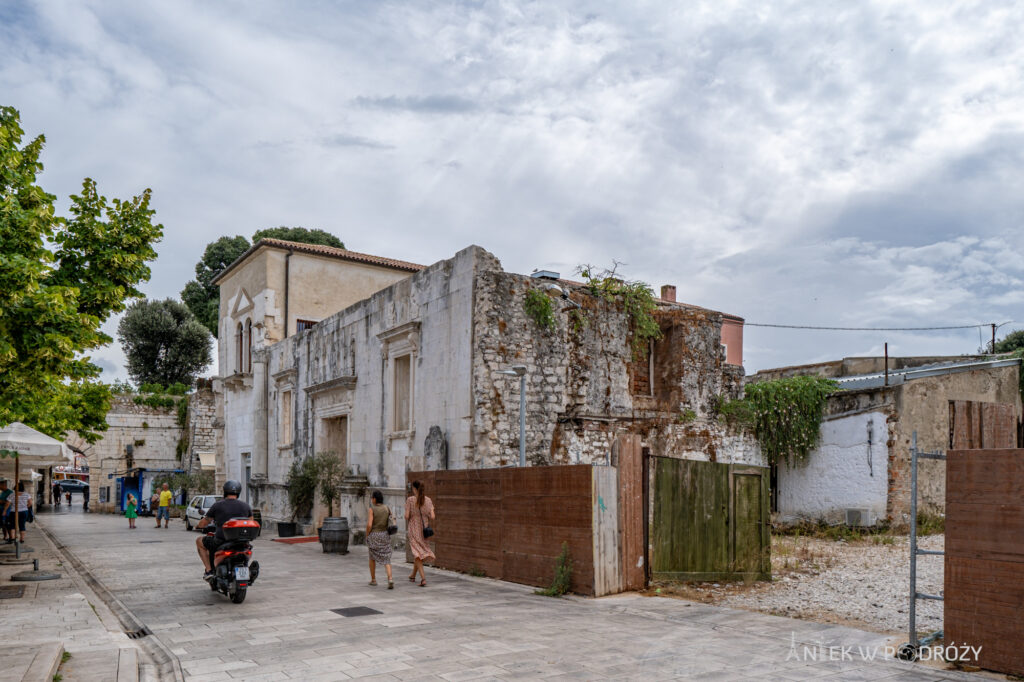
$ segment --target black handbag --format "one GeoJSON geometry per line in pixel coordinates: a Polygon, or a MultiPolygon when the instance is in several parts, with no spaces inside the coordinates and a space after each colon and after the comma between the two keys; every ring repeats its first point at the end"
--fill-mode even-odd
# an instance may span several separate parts
{"type": "Polygon", "coordinates": [[[395,535],[398,531],[398,526],[394,521],[394,517],[392,511],[388,508],[389,513],[387,529],[387,533],[390,535],[395,535]]]}
{"type": "Polygon", "coordinates": [[[435,533],[433,529],[427,524],[421,510],[421,520],[423,528],[422,532],[424,539],[432,537],[435,533]]]}

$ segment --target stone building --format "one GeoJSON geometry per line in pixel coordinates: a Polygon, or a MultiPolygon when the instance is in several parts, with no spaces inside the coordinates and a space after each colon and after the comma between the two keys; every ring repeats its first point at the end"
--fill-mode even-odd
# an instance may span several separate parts
{"type": "MultiPolygon", "coordinates": [[[[635,358],[630,343],[630,317],[616,305],[592,296],[577,282],[507,273],[493,255],[473,245],[449,259],[425,267],[319,246],[314,256],[333,260],[334,278],[320,274],[315,287],[336,287],[333,297],[322,291],[317,296],[338,303],[334,313],[307,313],[303,306],[314,306],[312,293],[304,304],[274,288],[264,273],[291,248],[294,261],[303,246],[264,239],[220,276],[222,335],[241,326],[241,344],[222,344],[220,359],[224,394],[226,474],[248,480],[247,492],[266,520],[290,520],[284,481],[293,460],[331,451],[342,459],[349,474],[342,488],[341,513],[355,530],[365,523],[366,488],[380,489],[397,514],[403,513],[408,471],[500,467],[519,463],[519,377],[506,374],[513,366],[526,367],[526,449],[528,464],[610,463],[616,434],[640,433],[653,454],[728,462],[760,462],[760,453],[748,437],[726,433],[712,414],[720,397],[737,397],[742,385],[743,367],[726,363],[722,313],[675,302],[667,287],[655,314],[664,336],[635,358]],[[523,306],[530,290],[555,293],[552,326],[541,326],[523,306]],[[370,284],[353,264],[376,266],[370,284]],[[306,315],[313,325],[295,325],[295,318],[306,315]],[[283,307],[288,309],[289,327],[285,334],[283,307]]],[[[315,283],[299,285],[291,278],[292,294],[315,283]]],[[[327,510],[314,511],[314,524],[327,510]]]]}
{"type": "Polygon", "coordinates": [[[134,394],[115,394],[106,417],[108,428],[99,441],[89,444],[72,432],[66,439],[67,444],[87,459],[90,477],[90,509],[99,512],[122,512],[126,492],[148,495],[155,480],[177,472],[207,469],[213,471],[222,432],[215,420],[217,404],[211,381],[200,379],[196,390],[183,399],[189,401],[185,428],[180,425],[177,409],[173,407],[154,407],[138,403],[134,394]]]}
{"type": "Polygon", "coordinates": [[[182,434],[176,409],[137,404],[133,394],[119,394],[114,396],[106,418],[109,428],[96,443],[88,444],[72,432],[65,441],[88,458],[90,478],[90,510],[102,512],[115,512],[121,510],[126,489],[137,495],[140,490],[148,491],[154,478],[181,467],[176,454],[182,434]]]}
{"type": "MultiPolygon", "coordinates": [[[[781,522],[818,521],[868,526],[886,522],[905,528],[910,518],[910,447],[915,431],[919,451],[945,451],[952,448],[1017,447],[1021,405],[1019,377],[1020,359],[984,356],[888,358],[889,370],[887,374],[883,357],[866,357],[761,371],[749,378],[752,382],[799,375],[821,376],[835,379],[841,388],[828,399],[819,445],[801,465],[774,467],[773,510],[781,522]]],[[[919,459],[919,510],[931,514],[943,514],[945,509],[945,462],[919,459]]]]}

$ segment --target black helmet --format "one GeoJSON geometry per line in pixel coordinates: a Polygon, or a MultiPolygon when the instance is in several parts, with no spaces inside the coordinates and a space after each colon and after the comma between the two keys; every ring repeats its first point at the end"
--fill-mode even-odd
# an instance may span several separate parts
{"type": "Polygon", "coordinates": [[[241,492],[242,488],[241,484],[237,481],[233,480],[227,480],[223,487],[223,495],[226,497],[230,495],[239,496],[241,492]]]}

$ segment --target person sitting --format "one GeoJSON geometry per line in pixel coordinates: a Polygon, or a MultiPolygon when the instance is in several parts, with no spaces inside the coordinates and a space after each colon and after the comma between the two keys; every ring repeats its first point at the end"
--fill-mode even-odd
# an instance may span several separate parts
{"type": "Polygon", "coordinates": [[[222,529],[225,522],[235,518],[244,518],[253,519],[252,509],[248,503],[238,499],[241,492],[241,485],[238,481],[228,480],[223,487],[223,499],[217,502],[210,507],[203,519],[197,524],[197,528],[203,529],[212,522],[216,528],[215,536],[204,535],[196,540],[197,550],[205,568],[204,579],[209,580],[213,575],[213,555],[217,548],[226,542],[222,529]]]}

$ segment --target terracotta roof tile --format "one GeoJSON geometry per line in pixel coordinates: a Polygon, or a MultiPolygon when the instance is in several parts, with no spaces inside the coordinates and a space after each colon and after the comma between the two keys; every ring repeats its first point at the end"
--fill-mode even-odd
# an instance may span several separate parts
{"type": "Polygon", "coordinates": [[[254,244],[237,259],[214,277],[211,283],[216,284],[232,271],[262,246],[289,250],[343,260],[410,272],[418,272],[428,267],[423,265],[328,246],[302,243],[270,238],[264,238],[254,244]]]}
{"type": "Polygon", "coordinates": [[[262,244],[311,254],[320,255],[351,261],[415,272],[425,269],[426,266],[409,262],[356,252],[329,246],[302,243],[270,238],[263,238],[255,246],[262,244]]]}

